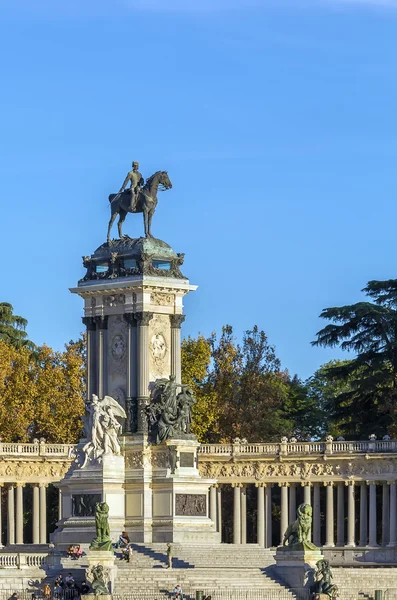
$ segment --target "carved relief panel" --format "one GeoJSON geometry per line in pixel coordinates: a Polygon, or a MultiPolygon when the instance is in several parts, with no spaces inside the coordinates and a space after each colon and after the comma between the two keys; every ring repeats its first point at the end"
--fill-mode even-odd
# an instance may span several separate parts
{"type": "Polygon", "coordinates": [[[127,334],[127,326],[125,321],[121,315],[109,316],[108,323],[107,346],[108,344],[107,359],[108,383],[108,393],[125,407],[125,397],[127,370],[128,343],[127,334]]]}
{"type": "Polygon", "coordinates": [[[149,377],[150,381],[154,381],[159,378],[166,378],[170,375],[171,361],[171,344],[170,323],[168,315],[155,314],[149,324],[149,377]]]}

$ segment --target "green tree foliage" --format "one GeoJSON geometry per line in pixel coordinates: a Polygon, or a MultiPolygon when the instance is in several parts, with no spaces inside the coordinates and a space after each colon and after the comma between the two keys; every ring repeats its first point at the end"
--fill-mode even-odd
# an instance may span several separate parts
{"type": "Polygon", "coordinates": [[[306,386],[296,377],[291,379],[287,371],[281,371],[281,364],[267,338],[266,334],[255,326],[244,334],[241,344],[236,343],[232,327],[228,325],[223,327],[219,340],[214,333],[208,340],[201,335],[196,339],[188,337],[182,344],[182,381],[193,389],[197,402],[194,408],[192,428],[201,442],[229,442],[237,437],[253,441],[271,440],[278,441],[282,435],[295,435],[301,439],[308,439],[319,435],[321,427],[318,422],[318,412],[314,406],[316,399],[308,397],[306,386]],[[309,412],[314,407],[314,413],[309,412]]]}
{"type": "Polygon", "coordinates": [[[397,434],[397,279],[386,281],[370,281],[363,290],[372,301],[362,302],[346,306],[324,309],[320,316],[333,322],[317,333],[317,338],[312,345],[335,347],[339,345],[342,349],[355,353],[355,358],[327,366],[326,370],[321,374],[333,385],[340,385],[343,390],[338,393],[333,417],[339,428],[347,436],[362,438],[371,433],[382,435],[387,431],[392,434],[397,434]]]}
{"type": "Polygon", "coordinates": [[[20,316],[13,314],[13,307],[10,303],[4,302],[0,302],[0,339],[17,348],[25,346],[32,348],[32,343],[27,338],[26,328],[27,326],[27,320],[20,316]]]}

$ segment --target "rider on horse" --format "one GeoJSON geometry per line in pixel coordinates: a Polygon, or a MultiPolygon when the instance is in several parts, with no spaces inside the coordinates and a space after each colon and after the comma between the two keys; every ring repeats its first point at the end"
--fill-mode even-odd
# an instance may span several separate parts
{"type": "Polygon", "coordinates": [[[139,193],[141,189],[144,184],[144,180],[140,172],[138,171],[139,167],[139,163],[135,160],[132,164],[132,170],[128,172],[123,184],[118,192],[120,193],[124,191],[129,181],[131,186],[127,189],[131,192],[130,205],[128,209],[130,212],[134,212],[136,207],[137,201],[139,197],[139,193]]]}

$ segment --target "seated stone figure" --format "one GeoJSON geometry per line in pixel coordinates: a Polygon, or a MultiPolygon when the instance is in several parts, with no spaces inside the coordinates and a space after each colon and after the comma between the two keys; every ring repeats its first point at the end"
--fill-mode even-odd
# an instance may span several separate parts
{"type": "Polygon", "coordinates": [[[289,525],[284,535],[283,542],[283,546],[287,546],[287,542],[289,550],[309,550],[318,548],[311,542],[311,539],[312,507],[308,504],[303,503],[297,508],[297,517],[296,521],[289,525]]]}

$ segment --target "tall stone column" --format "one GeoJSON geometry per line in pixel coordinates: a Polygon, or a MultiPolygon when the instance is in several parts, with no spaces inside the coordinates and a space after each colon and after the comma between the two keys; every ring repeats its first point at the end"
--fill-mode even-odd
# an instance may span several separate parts
{"type": "Polygon", "coordinates": [[[43,483],[39,484],[40,508],[40,544],[46,544],[47,540],[47,511],[46,494],[46,490],[47,484],[43,483]]]}
{"type": "Polygon", "coordinates": [[[141,433],[146,432],[146,423],[143,412],[146,404],[149,398],[149,323],[153,316],[153,312],[138,312],[134,314],[137,321],[137,348],[138,352],[137,363],[137,387],[138,395],[137,402],[138,406],[137,425],[137,431],[141,433]]]}
{"type": "Polygon", "coordinates": [[[245,485],[242,485],[241,490],[241,543],[246,545],[247,541],[247,498],[246,494],[247,490],[245,485]]]}
{"type": "Polygon", "coordinates": [[[170,315],[171,333],[171,374],[175,375],[177,383],[181,383],[181,326],[185,319],[185,315],[180,314],[170,315]]]}
{"type": "Polygon", "coordinates": [[[347,546],[351,547],[355,546],[355,482],[353,481],[346,482],[347,487],[348,501],[348,512],[347,535],[347,546]]]}
{"type": "Polygon", "coordinates": [[[26,484],[17,481],[16,488],[16,544],[23,544],[23,488],[26,484]]]}
{"type": "Polygon", "coordinates": [[[325,546],[330,547],[334,547],[334,507],[333,486],[333,482],[327,482],[323,484],[326,486],[326,541],[325,546]]]}
{"type": "Polygon", "coordinates": [[[222,492],[221,487],[218,483],[216,486],[217,492],[217,516],[218,532],[220,532],[222,539],[222,492]]]}
{"type": "Polygon", "coordinates": [[[270,548],[272,545],[272,491],[271,493],[272,488],[272,484],[267,483],[265,490],[265,543],[267,548],[270,548]]]}
{"type": "Polygon", "coordinates": [[[233,484],[234,490],[234,502],[233,525],[233,544],[241,544],[241,491],[240,484],[233,484]]]}
{"type": "Polygon", "coordinates": [[[94,317],[96,325],[96,338],[97,360],[97,379],[98,395],[101,400],[107,392],[106,367],[107,336],[108,316],[98,316],[94,317]]]}
{"type": "Polygon", "coordinates": [[[389,483],[390,491],[390,497],[389,508],[390,512],[389,517],[389,525],[390,529],[389,536],[389,540],[388,547],[396,547],[396,518],[397,514],[396,491],[396,481],[391,481],[387,483],[389,483]]]}
{"type": "Polygon", "coordinates": [[[14,494],[15,484],[9,484],[7,489],[8,493],[7,519],[7,544],[11,545],[15,544],[15,517],[14,498],[14,494]]]}
{"type": "Polygon", "coordinates": [[[215,486],[214,485],[210,487],[210,518],[214,523],[216,528],[217,526],[217,490],[215,486]]]}
{"type": "Polygon", "coordinates": [[[390,526],[389,515],[389,486],[387,482],[384,482],[382,488],[382,545],[386,546],[389,541],[390,526]]]}
{"type": "Polygon", "coordinates": [[[264,547],[265,545],[265,500],[264,487],[259,483],[256,484],[257,490],[257,542],[259,546],[264,547]]]}
{"type": "Polygon", "coordinates": [[[293,523],[296,519],[296,487],[292,482],[289,489],[289,524],[293,523]]]}
{"type": "Polygon", "coordinates": [[[368,541],[368,520],[367,497],[368,497],[367,490],[367,486],[366,482],[362,482],[360,486],[360,538],[359,542],[360,546],[366,546],[368,541]]]}
{"type": "Polygon", "coordinates": [[[304,492],[304,503],[310,505],[311,505],[311,484],[310,482],[306,482],[302,484],[304,492]]]}
{"type": "Polygon", "coordinates": [[[321,546],[321,532],[320,509],[320,488],[319,484],[314,484],[313,489],[313,543],[317,546],[321,546]]]}
{"type": "Polygon", "coordinates": [[[376,496],[376,482],[370,481],[369,484],[369,536],[369,540],[368,545],[374,547],[372,546],[377,546],[377,519],[376,496]]]}
{"type": "Polygon", "coordinates": [[[40,512],[39,505],[40,501],[39,496],[39,484],[33,484],[33,533],[33,544],[40,544],[40,512]]]}
{"type": "Polygon", "coordinates": [[[289,484],[286,482],[282,482],[278,484],[281,488],[281,506],[280,529],[280,543],[282,543],[284,534],[288,526],[288,490],[289,484]]]}
{"type": "Polygon", "coordinates": [[[125,425],[126,432],[134,433],[137,428],[137,376],[137,350],[136,352],[137,345],[136,341],[137,335],[137,322],[133,313],[127,313],[123,315],[127,325],[127,374],[126,397],[126,409],[127,417],[125,425]]]}
{"type": "Polygon", "coordinates": [[[87,398],[91,400],[92,394],[98,394],[96,367],[96,325],[94,317],[82,317],[83,324],[86,326],[86,349],[87,353],[86,360],[86,378],[87,398]]]}
{"type": "Polygon", "coordinates": [[[345,542],[345,537],[344,532],[345,526],[344,503],[344,489],[345,487],[344,482],[338,482],[337,487],[337,538],[336,545],[339,547],[343,547],[345,542]]]}
{"type": "Polygon", "coordinates": [[[58,520],[61,521],[62,519],[63,512],[62,511],[62,503],[63,505],[62,496],[62,491],[60,488],[58,491],[58,520]]]}

